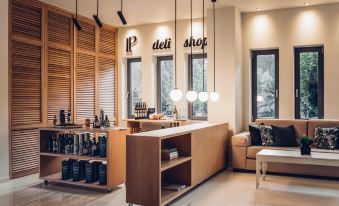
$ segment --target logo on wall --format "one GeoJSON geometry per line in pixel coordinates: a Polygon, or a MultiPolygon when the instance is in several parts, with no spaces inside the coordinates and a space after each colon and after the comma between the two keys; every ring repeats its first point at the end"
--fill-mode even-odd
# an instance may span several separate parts
{"type": "Polygon", "coordinates": [[[155,42],[154,42],[153,46],[153,50],[157,50],[161,49],[159,50],[166,49],[170,49],[171,47],[171,38],[168,38],[163,41],[160,41],[159,39],[155,42]]]}
{"type": "Polygon", "coordinates": [[[201,49],[204,49],[207,45],[207,37],[204,38],[204,41],[202,38],[194,39],[192,36],[190,39],[186,39],[184,45],[185,48],[190,47],[191,47],[192,44],[194,48],[195,47],[201,47],[201,49]]]}
{"type": "Polygon", "coordinates": [[[135,46],[136,42],[137,44],[137,37],[135,36],[131,36],[127,38],[126,41],[126,52],[132,52],[132,47],[135,46]]]}

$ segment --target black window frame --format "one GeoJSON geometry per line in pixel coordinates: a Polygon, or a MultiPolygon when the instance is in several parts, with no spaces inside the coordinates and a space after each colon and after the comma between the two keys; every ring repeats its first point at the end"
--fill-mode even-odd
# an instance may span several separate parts
{"type": "Polygon", "coordinates": [[[166,56],[158,56],[157,59],[157,111],[158,113],[162,113],[161,108],[161,74],[161,62],[164,61],[168,61],[172,60],[173,62],[173,55],[170,55],[166,56]]]}
{"type": "MultiPolygon", "coordinates": [[[[193,59],[207,59],[207,53],[203,53],[205,54],[192,54],[192,60],[190,53],[188,56],[188,91],[192,90],[192,76],[193,74],[192,69],[193,64],[192,66],[193,59]]],[[[188,102],[188,117],[190,120],[207,121],[208,119],[208,115],[205,117],[201,117],[193,116],[193,104],[192,102],[188,102]]],[[[207,91],[207,86],[205,87],[206,91],[207,91]]],[[[206,67],[205,70],[207,69],[206,67]]],[[[199,92],[201,91],[196,91],[199,92]]],[[[198,99],[197,101],[199,101],[198,99]]]]}
{"type": "Polygon", "coordinates": [[[131,64],[137,62],[142,62],[142,59],[140,58],[128,58],[127,61],[127,114],[128,118],[134,118],[133,111],[131,111],[131,97],[130,93],[131,87],[131,64]]]}
{"type": "Polygon", "coordinates": [[[319,109],[318,114],[318,119],[323,119],[324,117],[324,46],[304,46],[302,47],[295,47],[294,50],[294,64],[295,70],[294,74],[295,80],[295,89],[294,93],[295,105],[295,119],[303,119],[305,118],[301,118],[300,113],[300,54],[304,52],[318,52],[318,70],[319,68],[318,74],[319,82],[318,105],[319,109]]]}
{"type": "Polygon", "coordinates": [[[253,122],[258,118],[257,107],[257,60],[257,56],[264,55],[274,55],[275,57],[275,113],[274,118],[278,119],[279,117],[279,95],[280,97],[279,90],[279,49],[268,49],[264,50],[252,50],[251,53],[251,58],[252,56],[251,63],[251,72],[252,70],[251,78],[252,88],[251,86],[252,92],[251,90],[252,96],[252,118],[251,118],[253,122]]]}

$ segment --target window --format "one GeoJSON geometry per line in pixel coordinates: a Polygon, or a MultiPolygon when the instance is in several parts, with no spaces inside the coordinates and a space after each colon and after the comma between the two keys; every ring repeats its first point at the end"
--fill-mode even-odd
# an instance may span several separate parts
{"type": "Polygon", "coordinates": [[[128,104],[127,109],[129,118],[133,118],[134,116],[134,110],[136,102],[141,101],[142,101],[141,92],[141,85],[142,87],[141,78],[142,75],[141,70],[141,58],[135,58],[131,59],[127,59],[127,93],[128,98],[127,102],[128,104]]]}
{"type": "Polygon", "coordinates": [[[295,48],[295,119],[319,119],[323,118],[324,108],[323,109],[324,95],[324,90],[323,51],[323,47],[322,46],[318,47],[311,47],[295,48]]]}
{"type": "Polygon", "coordinates": [[[170,92],[174,87],[174,83],[173,78],[174,80],[173,61],[173,57],[171,56],[164,56],[162,57],[158,57],[157,60],[157,87],[158,89],[157,94],[158,98],[157,103],[158,112],[163,114],[166,115],[171,115],[173,110],[173,102],[170,98],[170,92]]]}
{"type": "Polygon", "coordinates": [[[279,118],[279,60],[279,52],[278,48],[273,50],[268,50],[252,51],[252,121],[254,121],[258,118],[279,118]]]}
{"type": "MultiPolygon", "coordinates": [[[[207,92],[207,75],[208,71],[207,56],[206,54],[194,54],[192,57],[192,62],[190,61],[191,59],[191,55],[189,55],[189,68],[188,75],[189,73],[188,85],[188,89],[194,91],[199,92],[203,91],[203,87],[207,92]],[[203,73],[203,63],[205,68],[203,73]]],[[[189,118],[195,120],[207,120],[207,102],[201,102],[198,100],[192,103],[189,103],[188,107],[189,111],[189,118]]]]}

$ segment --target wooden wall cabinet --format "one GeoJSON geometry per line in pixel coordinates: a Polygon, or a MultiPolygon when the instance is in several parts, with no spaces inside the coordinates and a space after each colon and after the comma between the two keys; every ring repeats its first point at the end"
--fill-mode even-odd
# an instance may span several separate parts
{"type": "Polygon", "coordinates": [[[9,81],[10,155],[10,177],[14,178],[38,172],[38,163],[39,153],[37,145],[39,144],[39,128],[51,125],[54,115],[59,115],[59,109],[70,110],[76,123],[84,124],[84,120],[88,118],[93,119],[95,114],[99,115],[100,109],[104,109],[111,122],[116,124],[118,120],[118,97],[117,64],[116,60],[117,50],[117,35],[116,28],[105,24],[102,28],[97,27],[95,21],[78,15],[78,19],[81,23],[83,30],[77,31],[72,22],[74,14],[36,0],[9,0],[9,81]]]}
{"type": "Polygon", "coordinates": [[[127,168],[126,191],[126,199],[128,203],[151,206],[165,205],[187,192],[195,186],[214,174],[224,169],[227,165],[226,161],[227,145],[228,123],[219,124],[209,123],[198,123],[185,126],[135,134],[127,136],[127,168]],[[180,158],[163,162],[161,159],[161,148],[165,145],[170,145],[178,148],[180,158]],[[161,190],[163,182],[167,182],[186,185],[185,189],[178,191],[161,190]]]}

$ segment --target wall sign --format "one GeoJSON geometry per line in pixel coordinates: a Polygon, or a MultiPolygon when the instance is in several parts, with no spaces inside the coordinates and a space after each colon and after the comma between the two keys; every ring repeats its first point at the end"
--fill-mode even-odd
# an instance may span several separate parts
{"type": "Polygon", "coordinates": [[[195,39],[192,37],[190,38],[185,40],[184,46],[185,48],[190,47],[191,47],[192,44],[194,48],[195,47],[201,47],[201,49],[204,49],[207,45],[207,37],[204,38],[204,40],[201,38],[195,39]]]}
{"type": "Polygon", "coordinates": [[[131,36],[127,38],[126,41],[126,52],[132,52],[132,47],[135,46],[136,42],[137,44],[137,37],[135,36],[131,36]]]}
{"type": "Polygon", "coordinates": [[[168,38],[163,41],[160,41],[159,39],[155,42],[154,42],[153,46],[153,50],[157,50],[161,49],[159,50],[166,49],[170,49],[171,47],[171,38],[168,38]]]}

